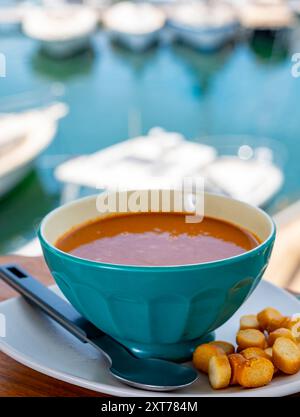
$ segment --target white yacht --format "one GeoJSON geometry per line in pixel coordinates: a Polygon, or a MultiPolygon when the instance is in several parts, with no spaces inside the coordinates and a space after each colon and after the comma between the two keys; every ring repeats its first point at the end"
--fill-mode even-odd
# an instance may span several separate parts
{"type": "Polygon", "coordinates": [[[223,1],[210,0],[202,1],[192,1],[182,2],[170,6],[167,14],[168,18],[167,22],[175,37],[184,42],[198,49],[207,50],[213,50],[220,47],[229,41],[235,38],[239,29],[239,21],[234,6],[223,1]]]}
{"type": "Polygon", "coordinates": [[[158,40],[161,31],[165,24],[166,19],[165,14],[162,10],[150,4],[144,3],[137,3],[126,1],[115,4],[108,8],[103,14],[103,22],[112,38],[134,51],[143,51],[158,40]]]}
{"type": "Polygon", "coordinates": [[[296,14],[294,15],[300,16],[300,0],[290,0],[288,4],[289,4],[290,9],[296,14]]]}
{"type": "Polygon", "coordinates": [[[200,176],[204,178],[207,190],[224,194],[240,199],[259,206],[264,206],[280,189],[284,180],[282,171],[273,160],[273,152],[269,146],[252,147],[245,145],[238,146],[236,154],[223,154],[214,147],[208,144],[213,142],[214,137],[204,143],[194,142],[186,140],[183,135],[175,132],[167,132],[160,128],[154,128],[149,131],[148,135],[136,137],[88,155],[80,156],[67,161],[58,166],[55,171],[55,177],[61,182],[65,184],[62,202],[78,197],[83,186],[93,189],[113,189],[117,187],[144,189],[161,188],[168,188],[181,185],[183,178],[200,176]]]}
{"type": "Polygon", "coordinates": [[[25,1],[21,2],[9,1],[10,2],[5,1],[1,1],[0,6],[0,30],[8,28],[16,27],[20,26],[25,15],[32,7],[32,3],[25,1]]]}
{"type": "Polygon", "coordinates": [[[91,155],[81,156],[70,160],[57,167],[55,174],[56,178],[65,183],[99,189],[106,189],[118,186],[142,188],[159,188],[163,185],[169,187],[178,183],[185,177],[193,175],[201,168],[212,162],[216,157],[215,148],[186,140],[181,134],[174,132],[167,132],[160,128],[152,128],[147,135],[133,138],[99,151],[91,155]]]}
{"type": "Polygon", "coordinates": [[[101,23],[102,21],[102,17],[105,10],[110,6],[111,2],[111,0],[82,0],[82,4],[93,9],[97,14],[98,18],[98,22],[101,23]]]}
{"type": "Polygon", "coordinates": [[[0,198],[17,185],[24,177],[28,172],[37,156],[47,148],[55,136],[57,128],[58,120],[66,115],[67,111],[66,105],[61,103],[56,103],[46,108],[31,110],[20,113],[0,114],[0,198]]]}
{"type": "Polygon", "coordinates": [[[249,203],[261,207],[266,206],[273,196],[277,194],[283,184],[284,178],[282,170],[272,162],[272,152],[269,148],[263,147],[259,147],[251,151],[252,156],[244,158],[240,155],[225,155],[218,158],[206,168],[203,174],[206,179],[206,183],[209,189],[249,203]]]}
{"type": "Polygon", "coordinates": [[[281,0],[245,0],[242,2],[236,2],[239,16],[242,26],[247,29],[254,30],[272,30],[274,31],[289,28],[293,25],[294,19],[293,12],[287,1],[281,0]]]}
{"type": "Polygon", "coordinates": [[[79,5],[55,4],[52,6],[38,7],[33,9],[24,16],[23,23],[23,31],[29,37],[39,42],[42,48],[50,55],[57,58],[63,58],[74,54],[89,47],[90,43],[90,38],[96,29],[98,22],[98,15],[96,11],[89,7],[79,5]]]}

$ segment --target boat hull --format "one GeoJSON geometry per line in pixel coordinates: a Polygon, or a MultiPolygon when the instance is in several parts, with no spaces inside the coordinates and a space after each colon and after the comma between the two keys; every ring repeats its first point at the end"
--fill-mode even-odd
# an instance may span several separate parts
{"type": "Polygon", "coordinates": [[[91,44],[90,40],[90,36],[86,36],[78,38],[66,40],[54,41],[48,42],[50,41],[40,41],[40,45],[42,50],[48,55],[52,57],[58,58],[62,58],[69,57],[76,54],[89,48],[91,44]]]}
{"type": "Polygon", "coordinates": [[[143,51],[147,49],[159,40],[161,30],[157,30],[152,32],[141,34],[134,34],[122,32],[114,30],[110,30],[109,32],[111,39],[131,50],[138,52],[143,51]]]}
{"type": "Polygon", "coordinates": [[[183,25],[173,20],[169,20],[168,25],[172,32],[175,38],[197,49],[204,50],[215,50],[221,47],[228,42],[234,39],[239,29],[239,24],[235,22],[229,25],[224,26],[220,28],[194,28],[183,25]]]}

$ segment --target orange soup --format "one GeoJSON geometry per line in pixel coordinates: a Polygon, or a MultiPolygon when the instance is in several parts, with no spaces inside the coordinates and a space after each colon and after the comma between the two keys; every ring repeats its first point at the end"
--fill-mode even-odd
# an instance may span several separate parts
{"type": "Polygon", "coordinates": [[[163,266],[195,264],[219,260],[238,255],[250,250],[260,243],[258,238],[252,233],[228,222],[209,217],[205,217],[200,223],[186,223],[185,219],[186,213],[134,213],[132,214],[120,214],[109,217],[96,219],[75,227],[59,238],[56,244],[57,248],[78,257],[100,262],[107,263],[128,265],[163,266]]]}

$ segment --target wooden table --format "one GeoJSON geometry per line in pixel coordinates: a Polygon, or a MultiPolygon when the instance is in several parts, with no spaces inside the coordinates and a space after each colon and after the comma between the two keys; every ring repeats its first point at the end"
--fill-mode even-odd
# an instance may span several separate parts
{"type": "MultiPolygon", "coordinates": [[[[75,386],[52,378],[37,372],[20,364],[4,354],[0,352],[0,397],[11,397],[15,396],[22,397],[26,397],[30,396],[37,397],[89,397],[93,396],[98,397],[102,397],[106,395],[75,386]]],[[[36,277],[40,278],[43,283],[49,285],[54,283],[52,278],[42,258],[34,258],[14,256],[6,256],[0,258],[0,264],[9,263],[17,263],[24,267],[29,273],[36,277]]],[[[0,302],[18,294],[6,284],[0,280],[0,302]]]]}

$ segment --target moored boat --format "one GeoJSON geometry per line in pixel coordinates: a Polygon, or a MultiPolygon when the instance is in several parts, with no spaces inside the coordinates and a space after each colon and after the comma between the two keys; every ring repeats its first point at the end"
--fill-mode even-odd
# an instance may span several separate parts
{"type": "Polygon", "coordinates": [[[103,22],[109,33],[112,38],[121,44],[134,51],[143,51],[156,42],[159,38],[160,33],[165,24],[165,13],[160,9],[150,4],[144,3],[136,3],[125,1],[116,4],[107,9],[103,14],[103,22]]]}
{"type": "Polygon", "coordinates": [[[247,0],[241,4],[237,4],[237,8],[240,20],[243,27],[250,30],[267,31],[276,31],[289,28],[293,25],[294,19],[293,12],[289,6],[288,3],[282,0],[247,0]]]}
{"type": "Polygon", "coordinates": [[[239,28],[239,21],[233,5],[222,1],[206,1],[204,2],[190,1],[172,5],[169,7],[167,23],[176,38],[198,49],[205,50],[211,50],[218,49],[226,43],[234,39],[238,32],[239,28]]]}
{"type": "Polygon", "coordinates": [[[31,3],[25,1],[21,3],[11,2],[4,2],[6,1],[0,3],[0,30],[13,27],[19,27],[21,24],[26,12],[30,11],[32,7],[31,3]]]}
{"type": "Polygon", "coordinates": [[[0,114],[0,197],[7,193],[19,183],[29,171],[38,155],[47,148],[55,136],[58,120],[66,115],[67,107],[61,103],[57,103],[46,108],[27,111],[21,113],[9,114],[0,114]]]}
{"type": "Polygon", "coordinates": [[[133,138],[126,140],[90,155],[85,155],[69,160],[58,166],[55,172],[56,178],[63,183],[99,189],[106,189],[117,187],[158,188],[162,186],[169,187],[180,183],[184,177],[192,176],[197,171],[213,161],[216,156],[216,150],[210,146],[188,141],[179,133],[165,131],[159,128],[154,128],[146,135],[133,138]]]}
{"type": "Polygon", "coordinates": [[[215,137],[203,138],[202,142],[193,142],[185,139],[182,135],[175,132],[167,132],[159,128],[153,128],[147,135],[133,138],[99,151],[93,154],[80,156],[67,161],[57,167],[54,174],[59,181],[65,184],[65,194],[63,202],[78,197],[83,186],[92,189],[113,189],[117,187],[142,189],[164,188],[181,185],[184,178],[191,178],[200,177],[204,178],[206,189],[242,200],[258,206],[265,206],[280,189],[283,183],[284,175],[279,165],[274,162],[273,150],[268,145],[251,147],[247,145],[240,145],[243,141],[242,137],[235,139],[241,143],[237,148],[237,153],[223,153],[213,146],[215,137]]]}
{"type": "Polygon", "coordinates": [[[207,168],[204,174],[209,188],[215,191],[257,206],[265,207],[273,197],[280,189],[283,183],[284,178],[281,169],[273,163],[272,159],[265,158],[264,154],[270,155],[270,149],[266,148],[255,149],[255,155],[250,159],[245,160],[235,155],[228,155],[219,157],[211,164],[207,168]]]}
{"type": "Polygon", "coordinates": [[[289,0],[288,4],[290,9],[291,9],[294,14],[298,17],[300,17],[300,0],[289,0]]]}
{"type": "Polygon", "coordinates": [[[33,9],[24,16],[23,23],[23,31],[29,37],[39,42],[43,50],[53,57],[59,58],[68,57],[89,47],[91,37],[97,27],[98,21],[98,16],[95,10],[88,7],[77,5],[56,5],[52,7],[38,7],[33,9]]]}

